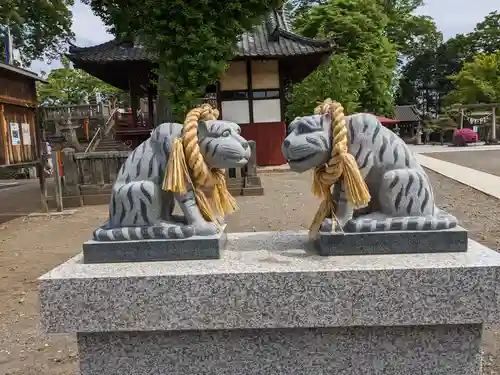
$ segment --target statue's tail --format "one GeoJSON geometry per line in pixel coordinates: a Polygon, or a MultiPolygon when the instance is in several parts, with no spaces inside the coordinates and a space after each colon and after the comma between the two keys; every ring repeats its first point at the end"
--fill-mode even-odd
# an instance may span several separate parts
{"type": "Polygon", "coordinates": [[[344,227],[344,232],[367,232],[390,231],[417,231],[440,230],[452,229],[458,225],[458,220],[454,216],[440,210],[436,209],[434,216],[417,216],[399,217],[380,219],[363,219],[362,217],[355,219],[349,220],[344,227]]]}
{"type": "Polygon", "coordinates": [[[122,241],[137,240],[160,239],[179,239],[191,237],[194,235],[194,228],[190,225],[166,223],[163,223],[159,225],[143,227],[133,227],[107,228],[106,224],[94,231],[93,236],[95,241],[122,241]]]}

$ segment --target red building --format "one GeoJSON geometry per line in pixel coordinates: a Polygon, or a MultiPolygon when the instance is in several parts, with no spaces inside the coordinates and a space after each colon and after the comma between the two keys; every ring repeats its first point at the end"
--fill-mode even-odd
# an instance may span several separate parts
{"type": "MultiPolygon", "coordinates": [[[[281,154],[281,143],[287,134],[284,113],[286,88],[291,84],[301,81],[332,54],[332,47],[329,41],[312,39],[299,36],[292,32],[285,11],[279,10],[270,12],[263,23],[250,32],[244,34],[238,44],[238,49],[226,72],[214,86],[207,88],[207,92],[212,94],[223,119],[236,122],[242,126],[243,136],[250,140],[255,140],[257,149],[257,164],[262,165],[279,165],[285,162],[281,154]]],[[[156,88],[150,83],[155,65],[153,56],[138,45],[123,43],[114,40],[96,46],[84,48],[71,47],[68,56],[75,66],[116,87],[131,91],[132,112],[129,123],[125,121],[117,121],[116,136],[128,140],[135,139],[134,144],[149,135],[150,128],[154,126],[154,115],[156,88]],[[136,115],[140,96],[148,98],[147,110],[142,113],[142,117],[136,115]]]]}

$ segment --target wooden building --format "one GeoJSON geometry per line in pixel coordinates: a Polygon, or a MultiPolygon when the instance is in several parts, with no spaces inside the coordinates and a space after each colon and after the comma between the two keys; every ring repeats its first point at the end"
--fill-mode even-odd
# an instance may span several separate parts
{"type": "Polygon", "coordinates": [[[399,106],[395,106],[395,114],[394,119],[398,121],[399,133],[401,138],[410,143],[417,135],[418,130],[422,123],[422,117],[419,111],[415,105],[401,105],[399,106]]]}
{"type": "Polygon", "coordinates": [[[16,167],[31,166],[39,163],[39,154],[38,152],[40,132],[38,128],[36,119],[37,105],[36,81],[44,81],[34,73],[11,65],[0,63],[0,166],[9,166],[16,167]]]}
{"type": "MultiPolygon", "coordinates": [[[[269,12],[263,23],[241,37],[237,51],[226,72],[216,84],[206,89],[207,95],[213,95],[220,111],[222,119],[236,122],[242,126],[242,135],[248,139],[256,141],[258,165],[279,165],[285,162],[281,153],[281,143],[287,134],[284,113],[286,88],[291,84],[301,81],[330,56],[332,49],[331,42],[324,40],[316,40],[299,36],[292,32],[285,12],[281,10],[269,12]]],[[[154,98],[157,90],[151,83],[155,57],[143,49],[140,45],[114,40],[88,48],[71,47],[68,56],[75,66],[114,86],[131,92],[131,122],[118,121],[115,131],[116,137],[147,137],[154,122],[154,98]],[[148,97],[147,111],[141,111],[140,116],[137,109],[140,97],[148,97]]]]}

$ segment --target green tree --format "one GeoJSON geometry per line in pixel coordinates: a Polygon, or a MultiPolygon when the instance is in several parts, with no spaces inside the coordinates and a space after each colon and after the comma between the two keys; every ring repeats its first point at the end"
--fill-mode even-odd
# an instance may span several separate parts
{"type": "Polygon", "coordinates": [[[486,53],[493,53],[500,50],[500,13],[495,11],[488,14],[483,21],[477,24],[473,32],[469,34],[470,38],[474,41],[475,49],[473,49],[477,52],[486,53]]]}
{"type": "Polygon", "coordinates": [[[446,99],[451,103],[471,104],[478,103],[496,103],[500,102],[500,50],[492,54],[480,54],[476,56],[472,62],[465,63],[461,71],[457,74],[450,77],[455,87],[453,91],[452,90],[446,99]]]}
{"type": "MultiPolygon", "coordinates": [[[[442,33],[438,31],[434,22],[431,17],[414,14],[414,11],[424,4],[424,0],[375,0],[371,2],[376,3],[382,8],[382,11],[387,18],[385,32],[390,41],[396,46],[400,56],[406,58],[414,56],[417,51],[435,48],[442,42],[442,33]]],[[[302,18],[310,9],[319,5],[325,5],[330,1],[326,0],[290,0],[287,4],[292,13],[296,23],[300,24],[302,18]]],[[[367,9],[366,13],[369,18],[373,4],[372,4],[367,9]]],[[[349,7],[350,0],[344,1],[346,7],[349,7]]]]}
{"type": "MultiPolygon", "coordinates": [[[[145,47],[157,55],[159,68],[159,90],[166,93],[172,105],[177,118],[184,116],[187,110],[201,96],[208,85],[214,83],[225,70],[227,63],[233,56],[239,36],[260,22],[265,14],[271,9],[282,5],[282,0],[229,0],[167,1],[147,0],[134,2],[126,0],[87,0],[96,14],[100,16],[113,33],[118,36],[138,36],[145,47]]],[[[171,119],[170,114],[165,114],[166,119],[171,119]]]]}
{"type": "Polygon", "coordinates": [[[288,121],[292,120],[296,117],[308,114],[312,114],[317,103],[322,101],[327,98],[333,98],[342,103],[346,113],[352,113],[360,109],[360,92],[364,86],[364,73],[357,68],[356,61],[344,54],[334,56],[329,63],[322,66],[317,69],[300,83],[293,86],[288,99],[289,103],[286,109],[286,116],[288,121]]]}
{"type": "Polygon", "coordinates": [[[388,37],[391,42],[395,44],[398,51],[401,56],[407,59],[414,57],[417,51],[424,51],[435,48],[442,42],[443,38],[442,34],[437,28],[432,18],[428,16],[414,14],[415,10],[424,5],[424,0],[377,0],[389,20],[386,28],[388,37]]]}
{"type": "Polygon", "coordinates": [[[454,82],[450,77],[459,73],[465,63],[472,61],[476,53],[491,53],[500,49],[500,15],[496,12],[492,12],[481,22],[477,24],[473,32],[463,35],[458,35],[450,39],[433,49],[425,49],[415,48],[416,53],[403,68],[398,91],[397,104],[412,104],[420,101],[424,108],[428,108],[435,113],[439,113],[439,107],[447,103],[442,100],[454,89],[454,82]]]}
{"type": "Polygon", "coordinates": [[[85,72],[81,70],[73,68],[67,58],[63,56],[62,61],[63,67],[58,69],[52,69],[48,75],[43,74],[48,83],[47,84],[41,83],[37,83],[37,92],[39,100],[42,105],[59,105],[80,104],[85,102],[99,93],[104,100],[109,99],[113,96],[119,96],[123,91],[109,85],[85,72]]]}
{"type": "MultiPolygon", "coordinates": [[[[7,25],[10,28],[14,46],[20,49],[22,59],[24,63],[28,64],[33,60],[45,58],[50,60],[59,57],[60,52],[74,36],[71,30],[72,18],[70,8],[73,4],[73,0],[34,0],[30,1],[16,0],[2,0],[0,3],[0,34],[5,34],[7,25]]],[[[0,49],[2,54],[4,49],[3,44],[0,49]]]]}
{"type": "MultiPolygon", "coordinates": [[[[313,6],[297,18],[295,24],[297,29],[302,35],[314,38],[330,38],[335,44],[336,54],[343,55],[354,61],[354,69],[359,70],[363,75],[364,86],[359,90],[359,100],[361,109],[383,115],[391,115],[393,111],[393,96],[392,90],[396,65],[396,52],[394,46],[385,35],[388,20],[379,4],[371,0],[328,0],[325,4],[313,6]]],[[[322,81],[318,80],[317,84],[329,87],[333,83],[326,78],[322,81]]],[[[334,65],[337,61],[333,59],[330,63],[334,65]]],[[[344,83],[338,81],[339,85],[344,83]]]]}

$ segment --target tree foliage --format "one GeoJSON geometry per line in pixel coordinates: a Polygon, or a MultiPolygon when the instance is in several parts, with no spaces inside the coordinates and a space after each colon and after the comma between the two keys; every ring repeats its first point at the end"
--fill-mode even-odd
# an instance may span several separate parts
{"type": "MultiPolygon", "coordinates": [[[[14,46],[20,49],[22,59],[24,63],[28,64],[33,60],[45,58],[50,60],[59,56],[60,52],[74,36],[71,30],[72,18],[70,8],[73,4],[73,0],[34,0],[30,1],[16,0],[0,0],[0,34],[4,34],[8,25],[10,28],[14,46]]],[[[2,54],[4,49],[3,44],[0,49],[2,54]]]]}
{"type": "MultiPolygon", "coordinates": [[[[297,31],[303,35],[313,38],[330,38],[335,45],[335,54],[341,56],[344,60],[332,59],[329,64],[350,61],[351,69],[356,70],[362,75],[363,87],[353,86],[352,91],[358,91],[360,109],[385,115],[391,115],[393,111],[393,101],[392,90],[396,61],[396,52],[393,45],[386,36],[386,28],[388,20],[379,4],[371,0],[328,0],[324,4],[313,6],[297,17],[295,24],[297,31]]],[[[317,79],[312,81],[316,85],[324,86],[326,92],[332,84],[328,74],[317,73],[317,79]]],[[[304,95],[311,91],[307,88],[308,80],[294,88],[295,93],[304,90],[304,95]]],[[[341,81],[334,81],[339,85],[347,85],[341,81]]],[[[330,67],[331,71],[336,71],[336,67],[330,67]]],[[[337,100],[345,100],[342,98],[331,97],[337,100]]],[[[315,98],[311,98],[314,104],[315,98]]],[[[344,65],[338,68],[343,69],[344,65]]]]}
{"type": "Polygon", "coordinates": [[[334,98],[342,103],[346,113],[352,113],[360,109],[360,92],[364,86],[364,72],[360,71],[357,67],[356,61],[350,58],[346,54],[335,55],[329,63],[320,67],[299,84],[295,85],[290,92],[289,100],[289,104],[286,109],[286,117],[289,122],[296,117],[308,114],[312,114],[317,103],[322,101],[327,98],[334,98]]]}
{"type": "Polygon", "coordinates": [[[37,87],[37,92],[39,100],[42,105],[64,105],[85,103],[90,99],[98,94],[105,100],[113,96],[117,96],[121,94],[121,90],[111,86],[83,71],[78,69],[74,69],[67,58],[62,58],[63,67],[58,69],[52,69],[49,74],[44,77],[48,83],[46,84],[38,82],[37,87]]]}
{"type": "Polygon", "coordinates": [[[226,63],[233,57],[239,36],[261,21],[263,16],[271,9],[282,5],[282,0],[229,0],[167,1],[147,0],[134,2],[125,0],[88,0],[95,14],[101,17],[112,33],[118,36],[138,36],[144,46],[158,56],[159,74],[166,82],[168,94],[177,116],[182,117],[188,108],[202,95],[206,87],[216,81],[226,68],[226,63]]]}
{"type": "Polygon", "coordinates": [[[424,111],[439,112],[441,106],[446,105],[445,99],[454,88],[456,82],[450,78],[457,75],[465,64],[472,61],[478,53],[491,53],[500,49],[500,15],[496,12],[492,12],[481,22],[477,24],[473,31],[464,35],[458,35],[432,49],[426,48],[416,48],[415,53],[402,70],[397,100],[397,104],[408,104],[419,103],[424,111]]]}
{"type": "MultiPolygon", "coordinates": [[[[407,58],[414,56],[415,51],[434,48],[442,42],[442,33],[438,31],[434,22],[431,17],[414,14],[414,11],[424,4],[423,0],[375,0],[370,2],[366,12],[367,17],[370,17],[370,13],[374,5],[378,5],[387,19],[387,23],[385,29],[385,33],[391,42],[395,45],[400,56],[407,58]]],[[[293,17],[299,24],[303,17],[310,9],[319,5],[324,5],[328,4],[329,0],[289,0],[288,7],[292,12],[293,17]]],[[[349,7],[350,0],[344,1],[346,7],[349,7]]]]}
{"type": "Polygon", "coordinates": [[[496,103],[500,102],[500,50],[495,53],[489,54],[479,54],[470,62],[465,63],[460,72],[450,77],[454,85],[454,89],[450,93],[446,99],[451,103],[496,103]]]}

